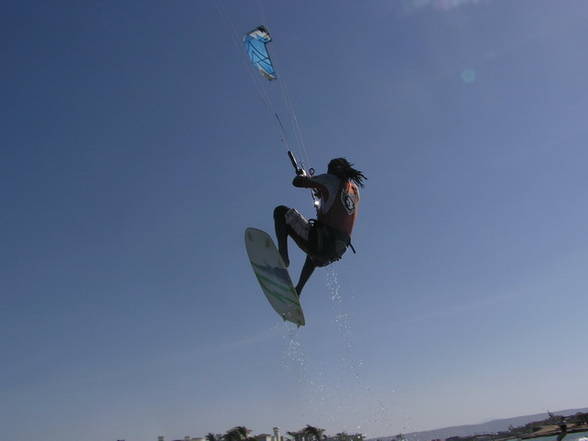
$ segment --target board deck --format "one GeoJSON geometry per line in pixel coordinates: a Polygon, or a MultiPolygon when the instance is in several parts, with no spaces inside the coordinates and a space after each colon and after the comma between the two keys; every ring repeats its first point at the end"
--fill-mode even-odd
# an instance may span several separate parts
{"type": "Polygon", "coordinates": [[[305,322],[304,316],[299,299],[294,287],[287,269],[271,237],[264,231],[248,227],[245,231],[245,240],[246,248],[253,270],[262,289],[270,304],[280,317],[299,326],[304,326],[305,322]]]}

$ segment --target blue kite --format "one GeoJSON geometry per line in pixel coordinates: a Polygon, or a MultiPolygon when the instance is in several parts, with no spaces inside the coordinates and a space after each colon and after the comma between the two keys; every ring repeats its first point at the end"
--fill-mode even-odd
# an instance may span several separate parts
{"type": "Polygon", "coordinates": [[[271,36],[266,28],[262,25],[245,34],[243,39],[248,55],[252,63],[264,77],[270,80],[274,80],[278,78],[268,51],[267,44],[272,41],[271,36]]]}

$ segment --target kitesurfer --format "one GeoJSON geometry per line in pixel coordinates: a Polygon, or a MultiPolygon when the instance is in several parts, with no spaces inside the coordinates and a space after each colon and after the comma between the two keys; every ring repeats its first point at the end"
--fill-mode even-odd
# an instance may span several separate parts
{"type": "Polygon", "coordinates": [[[363,187],[363,181],[367,179],[362,172],[353,168],[351,163],[345,158],[334,158],[328,164],[327,173],[316,176],[308,176],[303,169],[297,169],[297,175],[293,180],[292,184],[296,187],[312,189],[317,199],[317,219],[308,220],[295,209],[281,205],[275,208],[274,213],[275,227],[279,252],[286,266],[289,266],[287,239],[289,235],[307,255],[296,289],[298,296],[316,267],[322,267],[340,259],[351,244],[351,235],[357,215],[360,197],[359,192],[359,187],[363,187]]]}

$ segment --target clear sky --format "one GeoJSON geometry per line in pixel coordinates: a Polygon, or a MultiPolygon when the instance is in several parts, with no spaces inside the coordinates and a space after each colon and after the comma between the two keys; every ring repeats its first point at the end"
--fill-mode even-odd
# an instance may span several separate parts
{"type": "MultiPolygon", "coordinates": [[[[3,2],[1,23],[0,290],[0,427],[2,439],[58,441],[151,440],[203,435],[243,424],[257,433],[298,429],[309,423],[330,433],[361,431],[372,437],[587,405],[586,345],[588,243],[587,164],[588,3],[582,0],[230,1],[19,1],[3,2]],[[241,34],[264,22],[273,34],[271,48],[299,119],[311,165],[321,172],[330,158],[345,155],[368,176],[354,238],[358,253],[314,274],[302,296],[308,326],[297,330],[280,321],[260,291],[245,254],[242,231],[249,225],[273,232],[272,209],[280,202],[313,216],[309,194],[291,186],[292,172],[274,122],[256,93],[239,39],[241,34]]],[[[291,251],[293,277],[297,277],[304,255],[291,251]]]]}

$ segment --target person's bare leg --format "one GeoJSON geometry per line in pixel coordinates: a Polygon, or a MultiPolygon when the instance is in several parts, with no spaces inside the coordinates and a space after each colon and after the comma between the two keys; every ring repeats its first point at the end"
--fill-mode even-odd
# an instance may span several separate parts
{"type": "Polygon", "coordinates": [[[299,296],[300,296],[302,290],[308,280],[314,271],[316,267],[311,258],[307,255],[298,283],[296,287],[296,290],[299,296]]]}
{"type": "Polygon", "coordinates": [[[285,220],[285,214],[288,208],[284,206],[278,206],[274,211],[275,231],[278,244],[278,249],[286,267],[290,266],[289,265],[289,260],[287,243],[288,235],[288,227],[285,220]]]}

